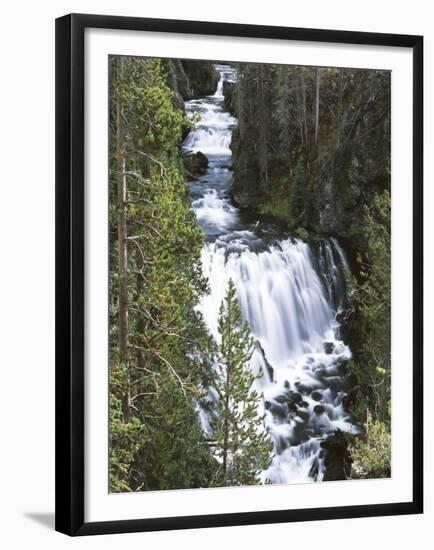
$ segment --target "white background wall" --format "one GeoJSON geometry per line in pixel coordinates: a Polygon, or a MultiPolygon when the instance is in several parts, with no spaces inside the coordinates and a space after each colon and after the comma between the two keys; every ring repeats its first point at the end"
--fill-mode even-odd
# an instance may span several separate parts
{"type": "MultiPolygon", "coordinates": [[[[426,438],[426,511],[424,516],[364,519],[310,523],[96,537],[70,539],[53,531],[54,489],[54,18],[70,12],[78,12],[325,28],[425,35],[425,127],[426,281],[432,279],[433,251],[430,237],[433,231],[433,128],[434,68],[434,20],[430,0],[396,1],[361,0],[341,2],[337,0],[277,1],[191,0],[187,1],[161,0],[146,3],[138,0],[86,0],[38,2],[10,0],[2,5],[0,84],[0,201],[1,207],[0,340],[0,543],[3,548],[42,548],[46,549],[81,548],[149,548],[204,549],[245,547],[267,549],[271,547],[301,548],[320,547],[326,549],[342,546],[354,549],[407,548],[433,539],[430,525],[434,520],[433,475],[433,407],[431,402],[433,383],[430,354],[426,353],[426,438]]],[[[433,332],[432,315],[426,315],[425,336],[429,350],[433,332]]],[[[426,312],[434,309],[432,286],[427,284],[425,294],[426,312]]]]}

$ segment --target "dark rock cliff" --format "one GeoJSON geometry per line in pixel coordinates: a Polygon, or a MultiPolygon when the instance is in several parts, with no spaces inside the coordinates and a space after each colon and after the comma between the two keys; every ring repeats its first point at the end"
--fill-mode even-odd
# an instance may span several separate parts
{"type": "Polygon", "coordinates": [[[206,95],[210,95],[215,92],[219,79],[219,75],[212,62],[204,61],[196,61],[175,59],[167,60],[167,66],[170,85],[175,92],[178,98],[179,104],[182,105],[184,100],[188,100],[206,95]]]}

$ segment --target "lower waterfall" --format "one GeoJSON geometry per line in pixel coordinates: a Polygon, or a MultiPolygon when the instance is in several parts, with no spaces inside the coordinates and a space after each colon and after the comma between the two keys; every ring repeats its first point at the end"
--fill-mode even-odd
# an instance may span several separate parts
{"type": "MultiPolygon", "coordinates": [[[[223,109],[223,82],[237,78],[234,69],[225,65],[216,65],[221,77],[215,95],[186,102],[187,113],[191,116],[197,111],[201,116],[197,128],[188,135],[183,146],[185,151],[204,153],[210,161],[206,173],[190,182],[193,209],[207,239],[202,251],[203,271],[209,282],[210,292],[201,302],[200,309],[211,333],[218,340],[217,322],[219,307],[224,297],[229,279],[234,281],[243,316],[249,322],[256,344],[250,367],[257,373],[261,368],[264,376],[257,382],[258,389],[264,396],[265,427],[274,441],[273,461],[267,471],[263,472],[263,482],[290,483],[323,480],[324,462],[320,442],[338,429],[355,433],[357,429],[342,402],[348,389],[347,361],[351,358],[351,350],[342,342],[339,315],[344,305],[345,291],[345,270],[349,268],[344,253],[336,239],[322,239],[316,247],[286,234],[273,224],[257,222],[253,217],[235,207],[230,201],[229,190],[232,178],[230,141],[236,120],[223,109]]],[[[206,412],[201,411],[203,429],[208,430],[206,412]]]]}

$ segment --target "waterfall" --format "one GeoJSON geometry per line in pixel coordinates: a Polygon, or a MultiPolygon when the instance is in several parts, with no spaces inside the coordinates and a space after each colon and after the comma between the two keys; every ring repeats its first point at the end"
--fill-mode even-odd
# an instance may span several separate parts
{"type": "MultiPolygon", "coordinates": [[[[237,78],[234,69],[224,65],[216,65],[221,77],[215,95],[187,102],[186,109],[189,117],[198,112],[201,118],[197,128],[188,135],[183,145],[186,151],[200,151],[208,157],[209,165],[206,174],[190,182],[193,209],[207,239],[202,251],[202,265],[210,287],[210,293],[204,297],[199,307],[211,333],[218,342],[219,336],[217,328],[218,312],[230,278],[234,281],[243,316],[249,322],[256,344],[250,367],[257,373],[261,369],[264,375],[257,382],[259,392],[263,393],[263,409],[265,416],[265,428],[273,439],[275,447],[271,466],[263,475],[263,479],[275,483],[321,480],[324,470],[320,441],[338,429],[355,433],[357,429],[341,403],[347,389],[346,362],[352,357],[349,348],[340,340],[337,316],[342,306],[345,293],[344,271],[348,269],[346,258],[336,239],[322,239],[314,250],[300,239],[282,234],[278,228],[253,224],[230,201],[228,193],[232,178],[230,141],[236,119],[223,110],[223,82],[237,78]]],[[[204,429],[208,430],[206,414],[201,412],[204,429]]]]}

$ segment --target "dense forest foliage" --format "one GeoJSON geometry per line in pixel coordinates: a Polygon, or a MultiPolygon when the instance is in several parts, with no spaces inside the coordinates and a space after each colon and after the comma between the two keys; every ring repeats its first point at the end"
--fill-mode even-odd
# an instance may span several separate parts
{"type": "Polygon", "coordinates": [[[359,239],[361,231],[356,224],[360,219],[364,205],[371,204],[374,194],[390,187],[390,73],[385,71],[298,67],[258,64],[238,64],[238,83],[227,87],[228,103],[239,119],[233,136],[234,172],[233,196],[237,202],[282,219],[292,228],[303,227],[320,234],[331,234],[344,238],[359,239]]]}
{"type": "MultiPolygon", "coordinates": [[[[252,388],[256,377],[247,369],[254,346],[248,325],[243,324],[233,285],[229,286],[219,316],[220,343],[213,341],[196,306],[209,288],[202,273],[201,254],[204,238],[191,207],[180,143],[194,123],[185,116],[184,101],[214,92],[219,78],[213,63],[111,56],[110,64],[110,488],[112,492],[202,487],[259,483],[259,475],[270,462],[273,444],[261,428],[263,419],[257,406],[261,398],[252,388]],[[199,402],[211,408],[213,437],[203,431],[198,415],[199,402]],[[214,404],[206,398],[210,385],[220,397],[214,404]]],[[[348,305],[345,333],[354,355],[350,365],[353,386],[344,404],[364,428],[361,435],[349,442],[353,462],[352,477],[384,477],[390,475],[390,74],[384,71],[236,64],[237,83],[224,83],[225,107],[238,118],[232,141],[234,177],[231,192],[235,204],[255,212],[260,220],[266,214],[285,224],[289,230],[312,242],[322,236],[336,236],[344,243],[351,260],[352,274],[347,273],[348,305]]]]}
{"type": "Polygon", "coordinates": [[[232,142],[234,169],[233,198],[238,205],[278,219],[303,238],[315,240],[318,236],[335,236],[345,243],[346,250],[352,260],[352,276],[348,286],[353,313],[347,321],[346,336],[353,351],[352,369],[354,384],[347,402],[364,428],[363,436],[353,443],[354,474],[366,477],[390,474],[390,395],[391,391],[390,346],[390,71],[320,68],[237,63],[237,84],[225,84],[225,105],[238,119],[232,142]]]}
{"type": "Polygon", "coordinates": [[[194,487],[206,483],[210,471],[208,454],[203,436],[196,420],[194,397],[199,385],[199,370],[203,370],[205,361],[202,348],[206,344],[207,334],[194,308],[207,286],[200,269],[200,253],[203,237],[187,201],[187,191],[179,149],[183,125],[188,124],[182,112],[173,108],[172,95],[160,61],[135,58],[111,58],[111,92],[111,198],[110,202],[111,252],[110,265],[111,363],[110,384],[111,490],[163,489],[173,487],[194,487]]]}

